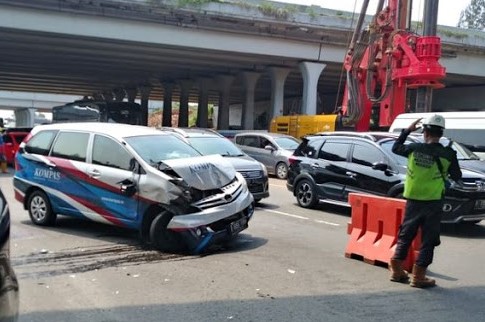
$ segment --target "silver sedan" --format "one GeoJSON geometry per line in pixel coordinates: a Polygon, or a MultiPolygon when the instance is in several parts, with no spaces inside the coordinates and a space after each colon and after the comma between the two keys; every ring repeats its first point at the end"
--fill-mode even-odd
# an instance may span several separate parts
{"type": "Polygon", "coordinates": [[[269,174],[273,174],[280,179],[286,179],[288,170],[289,162],[288,160],[300,143],[298,140],[291,136],[283,134],[262,132],[246,132],[235,134],[234,141],[239,148],[252,157],[265,165],[269,174]]]}

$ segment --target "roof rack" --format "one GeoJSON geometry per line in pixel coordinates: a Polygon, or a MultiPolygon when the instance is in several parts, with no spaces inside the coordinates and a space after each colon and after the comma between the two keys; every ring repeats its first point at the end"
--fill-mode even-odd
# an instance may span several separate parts
{"type": "Polygon", "coordinates": [[[349,136],[363,138],[368,139],[375,142],[377,140],[376,139],[372,134],[359,132],[343,131],[336,131],[334,132],[318,132],[311,135],[326,136],[349,136]]]}

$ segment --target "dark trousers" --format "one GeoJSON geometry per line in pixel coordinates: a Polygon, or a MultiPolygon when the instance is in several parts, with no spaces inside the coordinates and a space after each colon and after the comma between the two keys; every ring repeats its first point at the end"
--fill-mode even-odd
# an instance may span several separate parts
{"type": "Polygon", "coordinates": [[[416,263],[419,266],[426,267],[432,263],[434,252],[434,248],[440,244],[440,224],[443,204],[442,200],[430,201],[407,200],[404,219],[399,230],[398,239],[393,259],[401,260],[405,260],[412,242],[416,236],[419,228],[421,228],[422,235],[421,246],[416,263]]]}

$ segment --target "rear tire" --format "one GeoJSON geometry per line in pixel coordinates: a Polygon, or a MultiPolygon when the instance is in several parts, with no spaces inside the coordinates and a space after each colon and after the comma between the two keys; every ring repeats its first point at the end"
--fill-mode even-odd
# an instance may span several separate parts
{"type": "Polygon", "coordinates": [[[315,188],[313,184],[310,180],[306,179],[302,179],[304,180],[299,181],[296,186],[296,198],[299,205],[304,208],[311,208],[315,206],[317,204],[318,200],[316,194],[315,188]]]}
{"type": "Polygon", "coordinates": [[[36,190],[30,195],[28,200],[27,205],[28,210],[31,221],[36,225],[43,226],[49,226],[54,225],[57,217],[53,212],[49,199],[45,193],[40,190],[36,190]]]}
{"type": "Polygon", "coordinates": [[[281,162],[277,164],[275,170],[276,177],[280,179],[286,179],[287,177],[288,172],[288,168],[286,164],[283,162],[281,162]]]}
{"type": "Polygon", "coordinates": [[[174,216],[168,212],[162,212],[154,218],[151,224],[149,233],[151,244],[157,249],[163,252],[181,252],[187,249],[185,244],[181,237],[178,234],[167,229],[168,224],[172,218],[174,216]]]}

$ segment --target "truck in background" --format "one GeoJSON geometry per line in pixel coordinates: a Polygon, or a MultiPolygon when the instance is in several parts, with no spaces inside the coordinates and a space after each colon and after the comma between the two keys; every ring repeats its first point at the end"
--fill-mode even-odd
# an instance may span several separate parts
{"type": "Polygon", "coordinates": [[[314,134],[320,132],[332,131],[345,129],[342,122],[341,116],[337,114],[330,114],[326,115],[293,115],[279,116],[272,119],[269,132],[290,135],[298,139],[299,139],[308,134],[314,134]]]}
{"type": "Polygon", "coordinates": [[[140,105],[136,103],[112,101],[79,100],[74,102],[52,108],[52,123],[77,122],[104,122],[119,123],[137,125],[145,125],[142,119],[143,115],[142,110],[140,105]]]}

